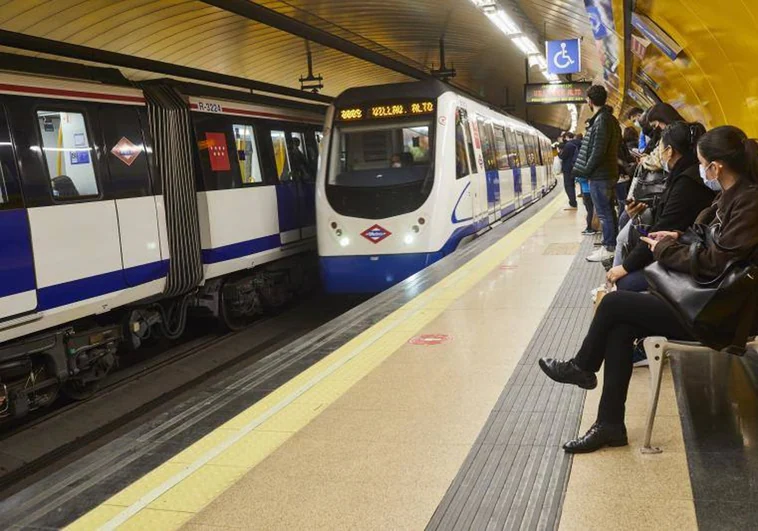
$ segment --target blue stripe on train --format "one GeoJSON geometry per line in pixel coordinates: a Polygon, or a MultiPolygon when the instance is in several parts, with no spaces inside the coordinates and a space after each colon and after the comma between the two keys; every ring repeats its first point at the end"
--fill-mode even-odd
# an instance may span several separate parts
{"type": "Polygon", "coordinates": [[[234,259],[281,247],[281,238],[280,234],[274,234],[246,241],[210,249],[202,249],[202,255],[203,263],[208,264],[212,264],[234,259]]]}
{"type": "Polygon", "coordinates": [[[168,260],[163,260],[142,265],[80,279],[42,288],[37,291],[38,303],[37,311],[43,311],[107,294],[129,288],[126,282],[127,278],[144,283],[163,278],[168,270],[168,260]]]}

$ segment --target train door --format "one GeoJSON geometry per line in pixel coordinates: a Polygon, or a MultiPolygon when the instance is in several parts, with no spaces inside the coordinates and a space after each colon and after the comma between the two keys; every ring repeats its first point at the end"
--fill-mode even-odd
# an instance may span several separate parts
{"type": "Polygon", "coordinates": [[[299,242],[302,238],[301,221],[301,204],[298,177],[298,169],[302,164],[301,158],[302,154],[299,150],[293,149],[292,137],[283,129],[272,129],[270,133],[273,149],[273,154],[275,161],[275,166],[278,183],[276,187],[280,237],[283,245],[299,242]]]}
{"type": "Polygon", "coordinates": [[[475,224],[478,228],[486,225],[488,205],[487,199],[485,163],[479,129],[474,119],[469,121],[470,125],[470,129],[474,143],[475,160],[472,161],[471,187],[473,194],[473,216],[475,224]]]}
{"type": "Polygon", "coordinates": [[[525,136],[522,132],[516,132],[517,142],[518,161],[519,173],[517,188],[521,206],[531,199],[530,187],[530,170],[529,170],[525,136]]]}
{"type": "Polygon", "coordinates": [[[539,158],[536,141],[537,142],[536,136],[528,132],[526,136],[528,152],[528,160],[530,171],[531,188],[533,196],[533,198],[536,198],[537,186],[537,166],[539,163],[538,156],[539,158]]]}
{"type": "MultiPolygon", "coordinates": [[[[116,201],[106,195],[104,188],[106,176],[97,118],[98,104],[55,100],[35,100],[14,97],[13,105],[8,107],[29,217],[37,287],[38,310],[45,311],[112,293],[125,287],[116,201]]],[[[107,310],[110,305],[101,301],[101,310],[107,310]]]]}
{"type": "Polygon", "coordinates": [[[487,205],[486,210],[486,217],[488,225],[496,221],[495,214],[500,197],[499,188],[499,176],[497,168],[496,156],[491,124],[486,122],[483,117],[477,117],[477,125],[481,139],[482,151],[485,169],[485,188],[487,205]]]}
{"type": "Polygon", "coordinates": [[[4,320],[35,311],[37,305],[36,285],[31,237],[27,212],[24,207],[13,149],[4,107],[0,111],[0,250],[0,314],[0,329],[4,320]]]}
{"type": "Polygon", "coordinates": [[[163,261],[162,253],[167,253],[168,249],[161,249],[159,231],[158,211],[151,181],[149,166],[137,110],[131,107],[101,104],[99,113],[103,150],[109,177],[107,187],[116,204],[125,283],[129,286],[135,286],[164,277],[167,270],[167,263],[163,261]]]}
{"type": "Polygon", "coordinates": [[[289,132],[291,141],[288,145],[292,151],[290,157],[293,164],[293,171],[295,175],[298,187],[298,195],[299,223],[302,238],[315,237],[316,214],[315,209],[315,179],[318,161],[318,149],[313,134],[304,130],[294,131],[289,132]]]}

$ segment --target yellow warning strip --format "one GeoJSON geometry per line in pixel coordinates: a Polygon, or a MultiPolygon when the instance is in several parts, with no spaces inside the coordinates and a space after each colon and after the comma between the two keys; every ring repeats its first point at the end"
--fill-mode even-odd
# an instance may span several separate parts
{"type": "Polygon", "coordinates": [[[180,527],[269,455],[398,349],[494,269],[509,255],[515,251],[559,210],[563,200],[557,197],[553,202],[479,255],[403,306],[226,423],[68,526],[67,530],[122,529],[174,530],[180,527]]]}

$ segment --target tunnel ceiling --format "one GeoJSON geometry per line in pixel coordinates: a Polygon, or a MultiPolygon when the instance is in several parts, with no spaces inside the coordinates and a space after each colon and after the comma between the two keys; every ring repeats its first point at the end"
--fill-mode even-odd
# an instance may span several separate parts
{"type": "MultiPolygon", "coordinates": [[[[188,0],[7,0],[0,2],[0,28],[10,31],[292,87],[300,88],[298,77],[307,73],[305,43],[303,39],[200,1],[188,0]]],[[[275,11],[417,68],[425,70],[439,66],[438,40],[444,34],[448,66],[453,64],[458,74],[454,83],[497,105],[506,104],[506,88],[510,103],[516,105],[516,114],[523,116],[524,55],[468,0],[384,0],[378,3],[359,0],[276,0],[256,2],[275,11]]],[[[500,3],[519,21],[519,9],[537,31],[552,39],[584,36],[585,78],[596,78],[601,68],[582,0],[504,0],[500,3]]],[[[410,80],[404,75],[317,44],[311,44],[315,73],[324,75],[324,94],[335,96],[348,87],[410,80]]],[[[530,107],[530,120],[565,128],[569,119],[565,106],[530,107]]],[[[158,76],[152,73],[123,70],[130,79],[139,80],[158,76]]],[[[535,69],[532,82],[543,82],[542,77],[535,69]]],[[[538,35],[533,38],[541,46],[538,35]]]]}

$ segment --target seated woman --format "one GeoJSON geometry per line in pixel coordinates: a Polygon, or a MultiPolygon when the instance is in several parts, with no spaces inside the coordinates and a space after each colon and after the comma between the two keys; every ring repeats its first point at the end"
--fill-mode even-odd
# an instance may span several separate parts
{"type": "MultiPolygon", "coordinates": [[[[704,185],[699,172],[699,164],[696,150],[698,141],[706,131],[700,123],[674,122],[663,131],[661,139],[661,158],[664,170],[668,175],[665,189],[653,213],[653,225],[649,228],[649,232],[670,231],[683,231],[693,224],[699,213],[713,203],[715,193],[704,185]]],[[[616,265],[607,274],[608,281],[617,285],[618,290],[642,292],[647,290],[648,286],[642,270],[654,261],[653,255],[648,246],[640,242],[629,242],[634,244],[621,265],[616,265]]]]}
{"type": "MultiPolygon", "coordinates": [[[[628,444],[624,421],[626,396],[632,372],[633,343],[636,339],[659,334],[677,340],[691,340],[690,335],[668,304],[653,294],[616,291],[604,297],[597,310],[588,332],[577,355],[571,360],[539,359],[540,368],[554,381],[576,385],[587,390],[597,387],[596,373],[605,363],[603,388],[596,422],[586,434],[565,444],[565,451],[571,453],[591,452],[606,446],[623,446],[628,444]]],[[[718,179],[723,191],[714,203],[700,214],[697,223],[720,225],[719,246],[711,246],[690,257],[690,246],[678,242],[680,233],[665,231],[652,233],[644,240],[659,263],[672,270],[688,273],[693,259],[701,275],[716,278],[732,260],[754,258],[758,245],[758,144],[735,126],[723,126],[706,133],[698,143],[698,156],[702,170],[708,180],[718,179]]]]}

